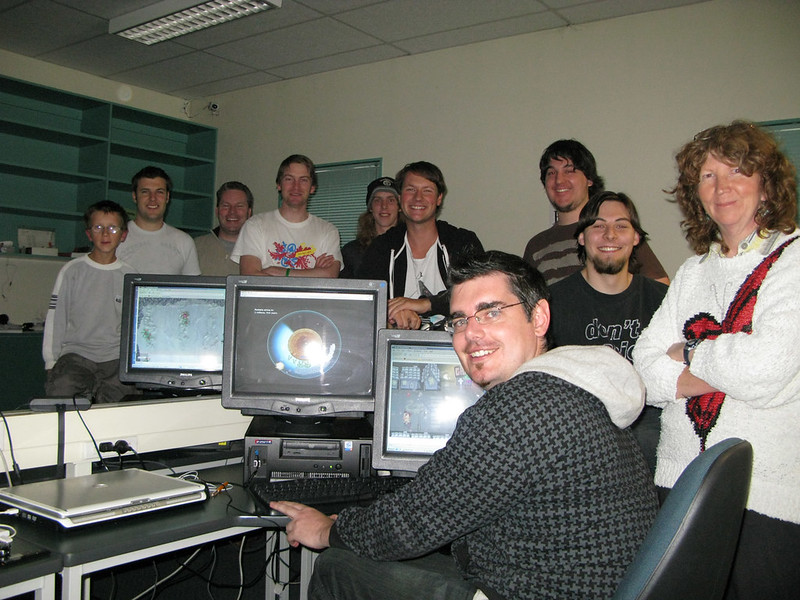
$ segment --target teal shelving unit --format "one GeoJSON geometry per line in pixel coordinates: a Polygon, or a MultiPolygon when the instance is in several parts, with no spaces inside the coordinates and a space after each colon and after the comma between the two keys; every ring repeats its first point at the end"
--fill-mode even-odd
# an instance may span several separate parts
{"type": "Polygon", "coordinates": [[[212,228],[217,131],[213,128],[0,76],[0,240],[12,240],[17,245],[17,228],[53,229],[59,253],[65,254],[87,244],[81,217],[86,207],[100,199],[112,199],[132,212],[130,179],[139,169],[150,164],[162,167],[172,178],[174,187],[166,222],[195,235],[212,228]]]}

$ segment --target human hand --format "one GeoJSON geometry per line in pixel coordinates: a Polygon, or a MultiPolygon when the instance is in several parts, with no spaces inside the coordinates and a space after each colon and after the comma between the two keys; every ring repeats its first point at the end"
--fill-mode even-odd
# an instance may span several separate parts
{"type": "Polygon", "coordinates": [[[284,501],[270,502],[270,507],[286,515],[291,519],[286,528],[287,540],[292,547],[296,547],[301,544],[310,548],[319,550],[329,547],[329,533],[337,516],[329,517],[315,509],[299,503],[284,501]]]}
{"type": "Polygon", "coordinates": [[[270,266],[261,270],[260,275],[279,277],[286,277],[286,268],[277,266],[270,266]]]}
{"type": "Polygon", "coordinates": [[[323,253],[316,257],[315,266],[314,268],[318,268],[323,269],[327,268],[333,265],[335,259],[331,254],[323,253]]]}
{"type": "Polygon", "coordinates": [[[421,325],[421,317],[416,312],[409,310],[402,310],[395,313],[393,317],[389,318],[389,323],[390,327],[398,329],[419,329],[421,325]]]}
{"type": "Polygon", "coordinates": [[[388,300],[388,315],[390,322],[398,311],[409,310],[419,314],[423,314],[431,310],[431,303],[429,299],[425,298],[421,298],[413,299],[405,297],[398,297],[388,300]]]}
{"type": "Polygon", "coordinates": [[[682,363],[684,362],[683,349],[684,351],[685,341],[672,344],[667,350],[667,354],[671,359],[676,361],[682,363]]]}

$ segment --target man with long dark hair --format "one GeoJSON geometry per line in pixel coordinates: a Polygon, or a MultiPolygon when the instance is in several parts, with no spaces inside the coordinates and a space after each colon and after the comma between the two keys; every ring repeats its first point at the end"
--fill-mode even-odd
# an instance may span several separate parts
{"type": "MultiPolygon", "coordinates": [[[[555,221],[552,226],[531,238],[525,248],[523,258],[542,273],[547,283],[551,284],[581,269],[582,265],[578,259],[574,240],[575,232],[581,211],[592,196],[604,191],[604,180],[598,173],[594,156],[582,143],[573,139],[564,139],[552,143],[543,153],[539,162],[540,178],[547,196],[555,212],[555,221]]],[[[668,275],[645,241],[638,250],[640,271],[645,276],[665,283],[669,282],[668,275]]]]}

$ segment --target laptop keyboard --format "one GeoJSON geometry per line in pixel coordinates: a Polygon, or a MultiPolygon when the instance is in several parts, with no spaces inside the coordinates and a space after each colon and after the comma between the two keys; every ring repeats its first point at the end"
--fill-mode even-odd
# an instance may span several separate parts
{"type": "Polygon", "coordinates": [[[258,479],[250,483],[249,488],[256,498],[266,506],[271,501],[285,500],[297,502],[313,506],[323,504],[367,504],[381,496],[395,491],[412,480],[412,478],[392,477],[353,478],[303,478],[280,481],[269,481],[265,479],[258,479]]]}

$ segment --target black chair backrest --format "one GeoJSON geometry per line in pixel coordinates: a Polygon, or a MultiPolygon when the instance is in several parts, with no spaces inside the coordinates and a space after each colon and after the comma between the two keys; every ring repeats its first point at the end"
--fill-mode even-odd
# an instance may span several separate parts
{"type": "Polygon", "coordinates": [[[648,535],[614,595],[613,600],[716,600],[723,597],[736,548],[749,489],[752,466],[752,447],[748,442],[732,438],[718,443],[699,455],[689,464],[670,491],[648,535]]]}

